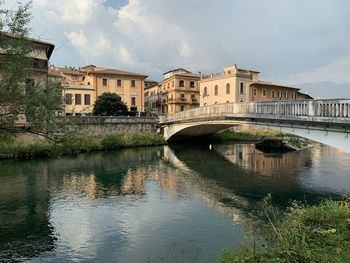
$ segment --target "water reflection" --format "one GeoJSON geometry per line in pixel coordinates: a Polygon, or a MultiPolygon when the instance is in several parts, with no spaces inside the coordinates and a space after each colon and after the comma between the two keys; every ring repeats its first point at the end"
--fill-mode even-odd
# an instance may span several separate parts
{"type": "Polygon", "coordinates": [[[283,208],[295,199],[311,202],[330,195],[336,198],[350,193],[350,185],[347,172],[350,167],[349,156],[328,147],[315,147],[309,150],[282,154],[265,154],[255,149],[253,145],[214,145],[212,151],[206,146],[169,146],[85,155],[69,158],[14,163],[1,161],[0,184],[0,262],[29,260],[34,263],[44,260],[49,262],[76,261],[93,262],[97,260],[105,262],[146,262],[149,257],[155,262],[166,262],[169,258],[187,256],[201,262],[213,262],[223,247],[240,245],[247,224],[254,224],[262,219],[255,206],[268,193],[272,193],[275,203],[283,208]]]}
{"type": "Polygon", "coordinates": [[[48,187],[49,183],[48,176],[45,169],[41,165],[35,166],[25,165],[24,169],[13,164],[5,165],[1,164],[0,189],[0,262],[8,262],[14,259],[28,258],[36,256],[42,252],[52,250],[54,247],[53,229],[49,221],[49,194],[48,187]]]}

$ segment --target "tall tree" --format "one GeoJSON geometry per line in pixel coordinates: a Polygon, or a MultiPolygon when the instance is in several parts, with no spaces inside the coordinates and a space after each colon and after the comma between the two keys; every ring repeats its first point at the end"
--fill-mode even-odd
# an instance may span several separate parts
{"type": "Polygon", "coordinates": [[[5,8],[3,1],[0,0],[0,133],[7,133],[14,134],[20,132],[29,132],[38,134],[49,137],[56,132],[53,131],[55,115],[62,107],[62,91],[60,85],[49,81],[47,77],[35,82],[31,81],[32,69],[34,59],[31,55],[36,48],[33,42],[28,38],[30,31],[29,24],[31,16],[31,2],[23,4],[18,3],[16,8],[10,10],[5,8]],[[18,119],[26,119],[27,129],[18,126],[18,119]]]}
{"type": "Polygon", "coordinates": [[[112,93],[106,92],[108,93],[104,93],[100,96],[99,96],[94,105],[93,113],[94,115],[105,116],[114,116],[123,115],[128,109],[127,105],[121,100],[121,97],[114,93],[112,93]]]}

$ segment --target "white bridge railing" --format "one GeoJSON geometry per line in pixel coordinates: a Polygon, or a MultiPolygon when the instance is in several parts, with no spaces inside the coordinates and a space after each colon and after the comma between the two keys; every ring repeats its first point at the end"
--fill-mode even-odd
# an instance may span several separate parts
{"type": "Polygon", "coordinates": [[[330,99],[326,100],[322,99],[323,100],[299,100],[289,101],[267,102],[237,103],[230,103],[213,105],[194,109],[160,117],[160,123],[168,123],[187,120],[209,117],[234,115],[238,116],[247,115],[245,116],[269,117],[280,118],[280,119],[293,117],[297,118],[304,117],[314,117],[333,118],[346,121],[345,122],[350,124],[350,99],[330,99]]]}

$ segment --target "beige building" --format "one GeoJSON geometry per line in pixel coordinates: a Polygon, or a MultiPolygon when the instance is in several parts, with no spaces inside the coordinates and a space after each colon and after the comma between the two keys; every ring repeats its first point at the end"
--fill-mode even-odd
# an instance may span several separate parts
{"type": "MultiPolygon", "coordinates": [[[[3,32],[0,32],[3,36],[9,40],[18,39],[18,41],[24,41],[24,44],[29,44],[28,48],[28,56],[30,65],[30,73],[25,81],[27,85],[33,85],[39,82],[46,83],[48,80],[48,62],[53,52],[55,46],[51,43],[27,37],[19,37],[15,35],[3,32]]],[[[27,123],[26,116],[23,114],[18,114],[17,118],[16,125],[24,125],[27,123]]],[[[0,59],[4,61],[8,60],[8,56],[12,56],[12,54],[9,54],[5,51],[0,49],[0,59]]],[[[7,112],[7,108],[1,108],[0,112],[7,112]]]]}
{"type": "Polygon", "coordinates": [[[143,92],[144,94],[144,81],[147,76],[142,74],[94,66],[93,64],[82,68],[57,68],[64,78],[63,84],[64,86],[64,94],[66,101],[65,115],[86,115],[92,113],[94,104],[97,98],[105,92],[117,93],[127,105],[130,111],[134,112],[143,111],[144,107],[143,92]]]}
{"type": "Polygon", "coordinates": [[[148,112],[153,113],[158,115],[161,114],[161,99],[162,97],[161,92],[161,88],[162,86],[156,82],[151,84],[145,85],[144,94],[144,104],[145,102],[144,108],[146,112],[148,112]]]}
{"type": "Polygon", "coordinates": [[[199,107],[199,85],[198,83],[202,75],[192,73],[184,69],[180,68],[180,69],[171,70],[163,74],[164,75],[164,79],[161,84],[161,93],[162,97],[161,102],[161,109],[162,113],[171,114],[182,111],[189,110],[194,108],[199,107]]]}
{"type": "Polygon", "coordinates": [[[203,76],[199,82],[200,90],[200,107],[211,105],[226,103],[238,103],[258,101],[285,100],[304,99],[312,99],[311,97],[300,92],[298,88],[281,85],[259,80],[259,71],[238,68],[236,64],[225,68],[222,73],[203,76]]]}

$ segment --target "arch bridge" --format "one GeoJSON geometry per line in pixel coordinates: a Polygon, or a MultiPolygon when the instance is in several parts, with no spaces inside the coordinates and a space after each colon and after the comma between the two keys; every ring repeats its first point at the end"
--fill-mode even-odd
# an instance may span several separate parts
{"type": "Polygon", "coordinates": [[[350,153],[350,99],[330,99],[328,100],[302,100],[271,102],[234,103],[218,104],[194,109],[160,117],[160,122],[164,131],[164,136],[166,140],[176,140],[186,137],[208,136],[231,127],[244,124],[256,125],[293,134],[329,145],[350,153]]]}

